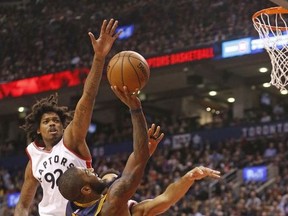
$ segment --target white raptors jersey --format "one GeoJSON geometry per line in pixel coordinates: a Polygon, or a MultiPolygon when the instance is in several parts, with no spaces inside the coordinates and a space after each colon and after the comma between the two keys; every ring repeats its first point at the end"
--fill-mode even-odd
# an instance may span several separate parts
{"type": "Polygon", "coordinates": [[[31,143],[27,146],[26,151],[32,163],[32,169],[33,175],[40,183],[43,190],[43,197],[38,207],[40,216],[64,216],[66,208],[67,200],[63,198],[59,191],[58,186],[58,180],[61,175],[69,168],[75,166],[86,167],[91,168],[91,160],[85,160],[76,155],[64,146],[63,139],[61,139],[50,151],[46,151],[37,146],[34,142],[31,143]]]}

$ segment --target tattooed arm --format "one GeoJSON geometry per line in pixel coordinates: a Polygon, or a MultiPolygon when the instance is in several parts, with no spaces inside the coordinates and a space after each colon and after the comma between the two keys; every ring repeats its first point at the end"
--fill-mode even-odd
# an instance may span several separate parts
{"type": "Polygon", "coordinates": [[[87,133],[91,120],[95,98],[97,95],[101,80],[106,56],[109,52],[114,42],[120,33],[115,33],[118,22],[111,19],[108,23],[107,19],[103,21],[99,38],[96,40],[93,34],[90,31],[89,34],[94,51],[94,55],[92,64],[91,69],[88,75],[84,85],[83,93],[79,101],[76,106],[74,117],[70,124],[67,127],[64,133],[64,142],[67,146],[70,149],[77,153],[81,156],[90,158],[90,154],[85,140],[87,133]]]}
{"type": "Polygon", "coordinates": [[[147,142],[148,144],[147,124],[146,121],[139,98],[134,94],[131,95],[128,91],[126,87],[124,87],[124,92],[118,91],[117,87],[112,87],[112,89],[122,102],[126,104],[130,109],[131,117],[133,128],[133,153],[129,157],[123,172],[120,178],[114,182],[114,183],[109,189],[107,195],[107,199],[105,203],[101,212],[101,215],[121,215],[125,214],[128,210],[127,203],[129,199],[133,196],[136,191],[138,186],[140,183],[148,160],[150,156],[148,147],[147,142]]]}

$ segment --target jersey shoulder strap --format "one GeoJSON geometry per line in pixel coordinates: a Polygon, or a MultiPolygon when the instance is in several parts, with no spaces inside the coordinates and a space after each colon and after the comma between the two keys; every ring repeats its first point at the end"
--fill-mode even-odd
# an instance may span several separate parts
{"type": "Polygon", "coordinates": [[[98,207],[94,216],[97,216],[100,212],[105,201],[107,196],[107,194],[103,196],[99,202],[98,207]]]}

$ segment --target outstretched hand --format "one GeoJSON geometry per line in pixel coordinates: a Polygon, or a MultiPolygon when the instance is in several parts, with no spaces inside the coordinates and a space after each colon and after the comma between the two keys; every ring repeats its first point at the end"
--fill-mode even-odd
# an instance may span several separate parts
{"type": "Polygon", "coordinates": [[[88,34],[90,38],[94,51],[97,57],[102,58],[106,57],[106,56],[109,52],[114,42],[118,37],[121,33],[121,31],[120,31],[116,33],[115,32],[118,25],[118,20],[114,21],[114,19],[110,19],[110,21],[104,20],[102,24],[100,35],[98,39],[96,41],[95,37],[92,32],[89,32],[88,34]]]}
{"type": "Polygon", "coordinates": [[[137,94],[131,94],[126,86],[123,86],[123,91],[118,88],[116,87],[118,86],[111,86],[111,88],[112,90],[119,99],[131,109],[129,110],[135,110],[141,108],[141,103],[140,99],[139,99],[137,94]]]}
{"type": "Polygon", "coordinates": [[[206,167],[200,166],[201,167],[196,167],[190,171],[186,174],[189,178],[191,180],[199,180],[205,178],[205,177],[220,178],[220,172],[216,170],[211,169],[206,167]]]}
{"type": "Polygon", "coordinates": [[[148,145],[150,157],[153,154],[157,147],[159,143],[160,143],[164,136],[164,133],[160,133],[161,128],[159,127],[161,126],[157,126],[157,128],[154,122],[148,130],[148,136],[149,140],[148,145]]]}

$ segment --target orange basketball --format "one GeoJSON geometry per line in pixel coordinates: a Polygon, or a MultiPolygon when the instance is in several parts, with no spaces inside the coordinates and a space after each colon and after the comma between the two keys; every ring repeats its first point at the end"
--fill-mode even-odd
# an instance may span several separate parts
{"type": "Polygon", "coordinates": [[[136,89],[141,90],[147,83],[149,79],[150,75],[150,69],[148,64],[144,57],[138,53],[134,51],[122,51],[113,56],[109,62],[107,68],[107,77],[109,82],[111,86],[117,86],[121,90],[123,90],[123,86],[127,86],[129,92],[135,92],[136,89]]]}

